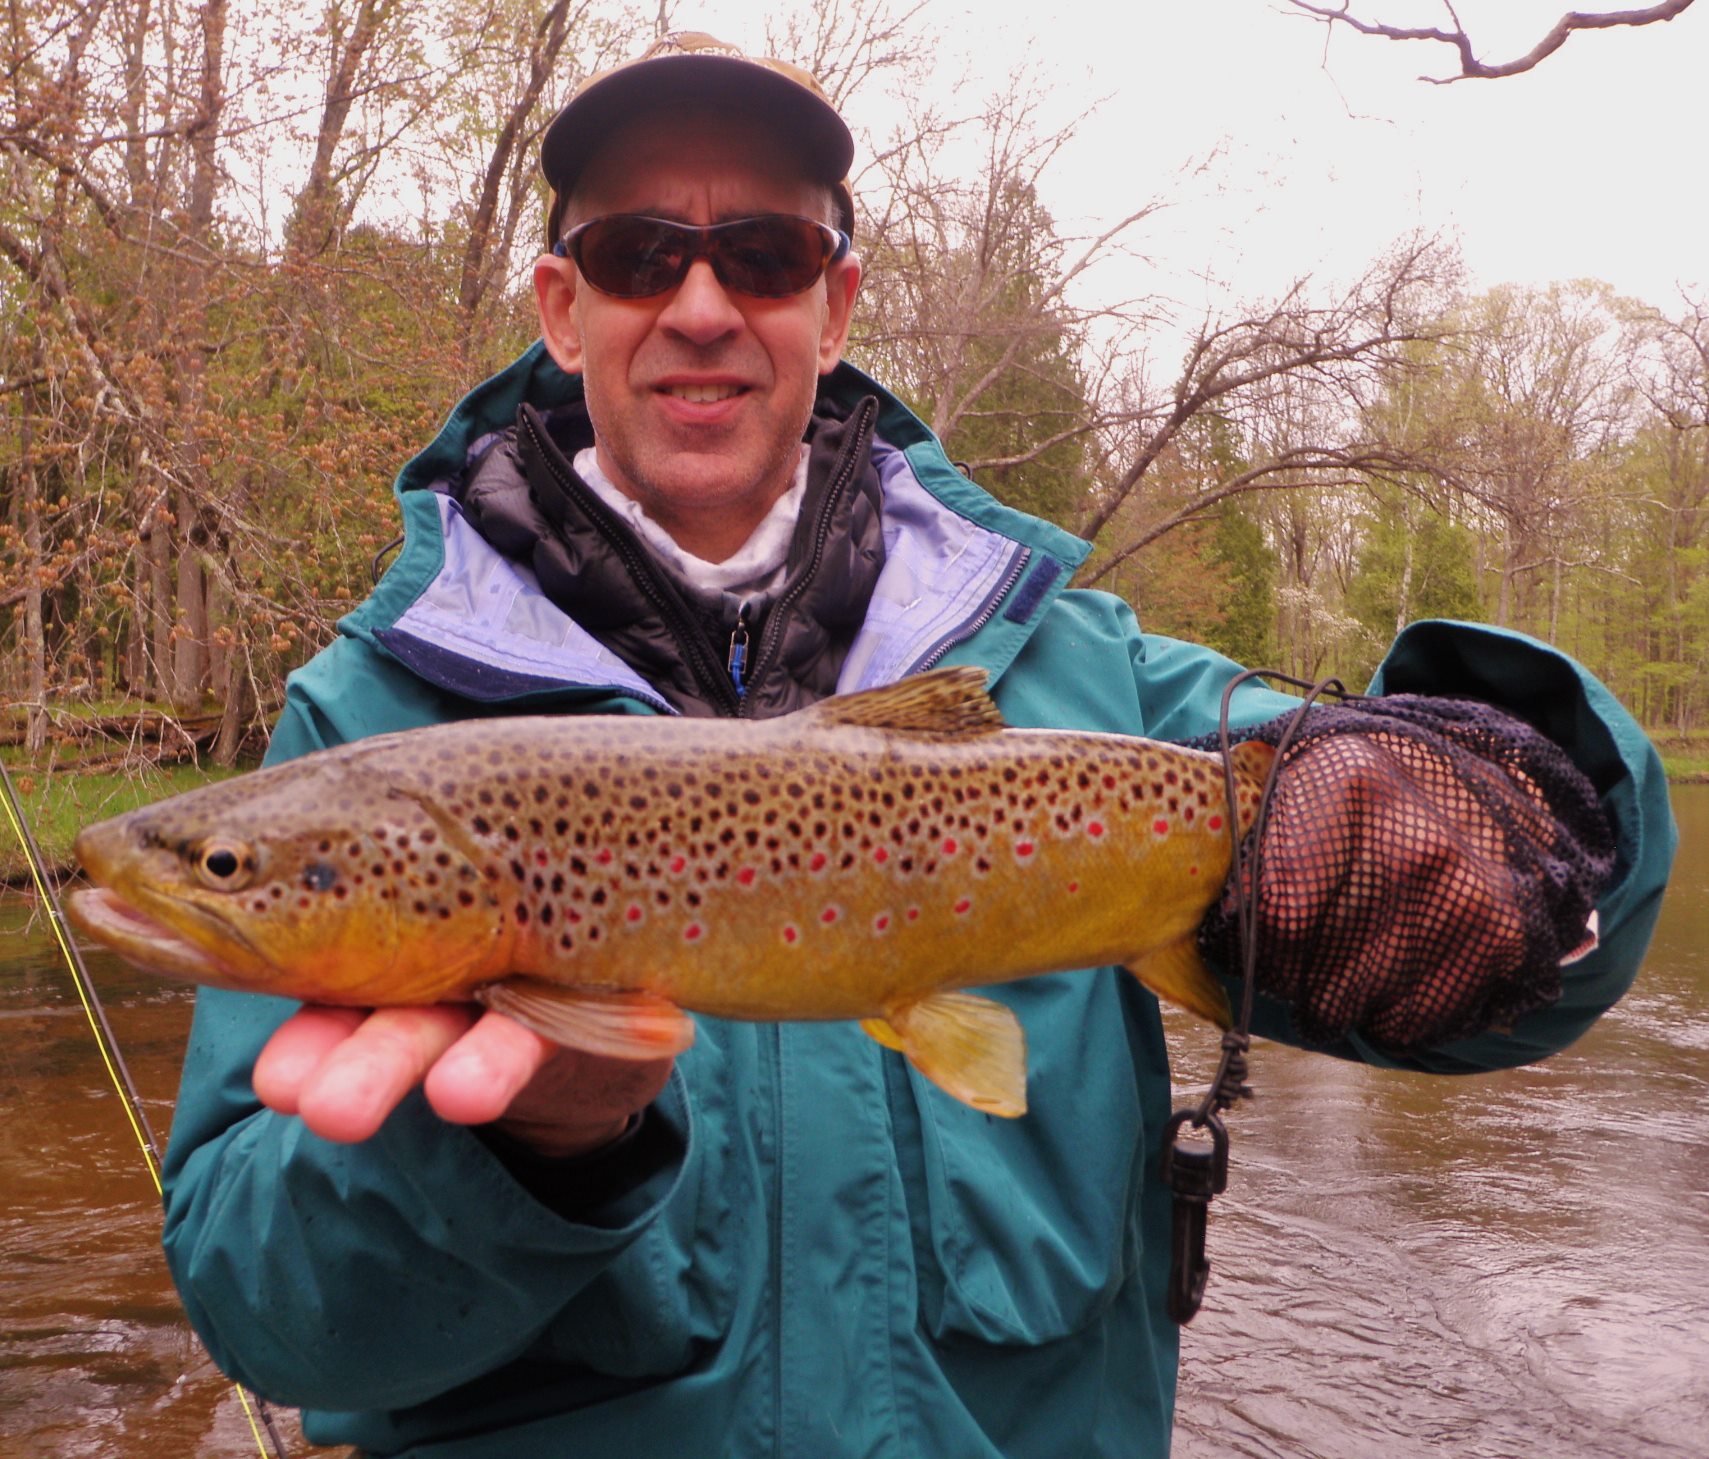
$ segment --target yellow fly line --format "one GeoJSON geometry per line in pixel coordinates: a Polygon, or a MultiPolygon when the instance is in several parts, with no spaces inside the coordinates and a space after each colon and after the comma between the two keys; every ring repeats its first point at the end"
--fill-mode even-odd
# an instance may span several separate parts
{"type": "MultiPolygon", "coordinates": [[[[0,762],[0,804],[25,858],[41,907],[45,908],[53,935],[76,991],[109,1078],[115,1088],[157,1194],[162,1192],[159,1146],[74,942],[70,938],[56,892],[48,879],[41,854],[24,816],[23,808],[4,762],[0,762]]],[[[263,1427],[276,1459],[284,1459],[284,1445],[264,1405],[240,1384],[233,1384],[258,1452],[267,1459],[268,1447],[263,1438],[263,1427]]]]}

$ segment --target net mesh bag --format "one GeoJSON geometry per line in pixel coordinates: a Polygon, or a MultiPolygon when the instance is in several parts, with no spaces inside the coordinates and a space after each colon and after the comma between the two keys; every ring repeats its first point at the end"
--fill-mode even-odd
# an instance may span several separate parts
{"type": "MultiPolygon", "coordinates": [[[[1283,755],[1258,853],[1256,986],[1286,1003],[1302,1040],[1327,1045],[1354,1032],[1397,1054],[1501,1027],[1560,996],[1562,961],[1586,945],[1590,912],[1613,867],[1613,838],[1593,787],[1562,750],[1526,723],[1484,704],[1397,694],[1308,709],[1283,755]]],[[[1240,968],[1233,879],[1200,931],[1203,950],[1227,969],[1240,968]]],[[[1232,736],[1278,745],[1295,717],[1291,714],[1232,736]]],[[[1252,844],[1248,838],[1244,880],[1252,882],[1252,844]]]]}

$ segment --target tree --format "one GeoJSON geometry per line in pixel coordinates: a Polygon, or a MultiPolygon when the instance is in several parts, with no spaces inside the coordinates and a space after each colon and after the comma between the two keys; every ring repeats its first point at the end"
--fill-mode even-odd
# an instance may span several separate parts
{"type": "Polygon", "coordinates": [[[1498,287],[1467,306],[1457,348],[1441,355],[1444,390],[1433,428],[1440,435],[1435,452],[1460,491],[1486,515],[1501,545],[1495,622],[1528,628],[1553,641],[1559,625],[1568,572],[1597,565],[1599,542],[1588,529],[1590,508],[1609,491],[1614,449],[1631,423],[1632,389],[1621,363],[1619,321],[1615,301],[1606,286],[1580,283],[1537,290],[1498,287]]]}
{"type": "Polygon", "coordinates": [[[1439,311],[1457,272],[1457,259],[1433,238],[1406,239],[1328,302],[1316,302],[1311,280],[1299,279],[1281,299],[1227,319],[1207,319],[1194,331],[1178,374],[1161,390],[1140,377],[1126,381],[1129,403],[1104,453],[1108,464],[1078,528],[1105,549],[1085,570],[1085,583],[1094,584],[1164,535],[1238,495],[1357,486],[1371,478],[1428,470],[1430,463],[1366,428],[1362,413],[1392,373],[1410,368],[1409,347],[1447,334],[1439,311]],[[1213,416],[1226,424],[1238,445],[1228,465],[1207,476],[1190,496],[1147,499],[1147,483],[1156,465],[1196,420],[1213,416]]]}
{"type": "Polygon", "coordinates": [[[1038,199],[1038,181],[1073,135],[1072,126],[1041,136],[1037,100],[1018,80],[987,101],[974,119],[948,125],[917,114],[880,155],[881,184],[866,189],[871,202],[860,220],[861,250],[869,269],[852,355],[895,387],[969,471],[1008,501],[1068,523],[1080,519],[1089,488],[1095,434],[1123,415],[1122,406],[1099,386],[1108,376],[1109,340],[1126,340],[1141,321],[1126,303],[1077,304],[1081,284],[1151,207],[1146,204],[1094,238],[1066,237],[1038,199]],[[946,172],[956,147],[973,151],[980,163],[970,177],[946,172]]]}

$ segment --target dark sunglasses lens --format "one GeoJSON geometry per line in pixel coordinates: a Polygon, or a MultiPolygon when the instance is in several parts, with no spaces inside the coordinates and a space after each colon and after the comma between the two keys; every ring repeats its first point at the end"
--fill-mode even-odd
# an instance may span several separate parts
{"type": "Polygon", "coordinates": [[[579,271],[598,291],[622,298],[650,297],[679,285],[693,259],[704,251],[721,283],[730,290],[758,297],[780,298],[803,292],[817,280],[832,252],[826,232],[809,220],[784,216],[759,217],[701,229],[639,216],[611,216],[585,225],[574,233],[569,246],[579,271]]]}
{"type": "Polygon", "coordinates": [[[575,251],[577,267],[597,290],[620,297],[642,297],[660,293],[679,282],[689,262],[690,241],[683,231],[645,218],[612,217],[595,222],[578,234],[575,251]]]}
{"type": "Polygon", "coordinates": [[[822,272],[828,252],[824,234],[808,220],[781,217],[745,220],[720,228],[715,235],[714,269],[726,288],[761,297],[783,297],[799,293],[811,286],[822,272]]]}

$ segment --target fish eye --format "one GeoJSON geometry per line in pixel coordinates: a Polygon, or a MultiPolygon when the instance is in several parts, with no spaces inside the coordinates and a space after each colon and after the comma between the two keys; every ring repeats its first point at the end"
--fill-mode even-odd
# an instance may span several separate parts
{"type": "Polygon", "coordinates": [[[214,890],[225,891],[238,890],[248,882],[254,864],[247,847],[240,843],[215,838],[203,843],[195,853],[195,870],[201,881],[214,890]]]}

